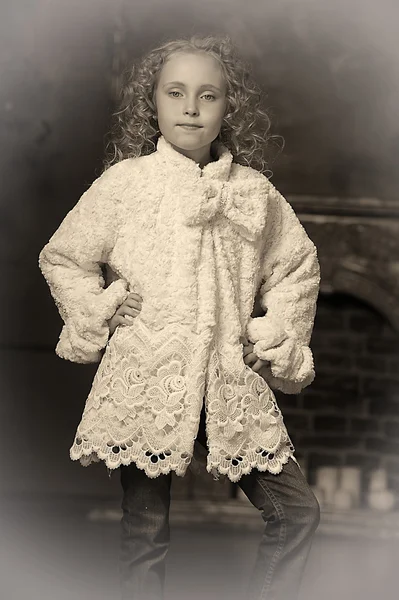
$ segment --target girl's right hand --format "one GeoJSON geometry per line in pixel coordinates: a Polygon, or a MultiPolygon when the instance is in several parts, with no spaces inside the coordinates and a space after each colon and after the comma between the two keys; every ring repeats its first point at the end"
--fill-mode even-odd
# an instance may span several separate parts
{"type": "Polygon", "coordinates": [[[110,338],[114,332],[118,325],[127,325],[131,323],[131,317],[133,318],[137,317],[141,310],[142,306],[142,299],[140,295],[132,291],[121,306],[117,310],[113,316],[108,322],[110,333],[110,338]]]}

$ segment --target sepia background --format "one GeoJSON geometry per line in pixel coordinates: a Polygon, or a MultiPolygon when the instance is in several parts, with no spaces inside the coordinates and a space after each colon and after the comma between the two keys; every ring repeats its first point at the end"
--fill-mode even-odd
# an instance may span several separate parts
{"type": "MultiPolygon", "coordinates": [[[[165,40],[196,33],[229,33],[261,86],[272,123],[271,133],[282,136],[284,148],[270,147],[272,181],[292,204],[319,252],[323,280],[312,341],[317,377],[312,386],[296,396],[277,396],[301,463],[312,485],[316,485],[318,467],[358,467],[361,478],[361,504],[351,512],[325,507],[305,583],[304,598],[372,598],[376,590],[392,599],[399,524],[399,49],[398,35],[399,7],[397,1],[344,0],[201,0],[18,0],[0,5],[0,63],[1,207],[0,230],[2,284],[0,288],[1,416],[1,482],[4,588],[19,600],[28,586],[32,598],[46,598],[55,587],[60,598],[108,597],[114,581],[121,491],[117,472],[109,479],[102,464],[85,469],[69,460],[69,450],[97,365],[76,365],[60,359],[54,353],[62,323],[37,263],[40,250],[102,168],[103,147],[122,67],[165,40]],[[370,481],[376,469],[384,469],[396,503],[389,513],[369,509],[370,481]],[[94,558],[82,574],[80,567],[90,553],[94,558]]],[[[224,597],[225,591],[214,592],[226,579],[216,574],[204,583],[203,573],[214,565],[213,547],[227,572],[231,598],[238,597],[262,528],[259,516],[233,485],[216,483],[207,473],[173,479],[173,520],[179,532],[170,559],[170,594],[177,599],[179,565],[190,556],[194,557],[186,571],[186,585],[195,580],[198,593],[224,597]],[[207,528],[191,532],[196,523],[207,528]]]]}

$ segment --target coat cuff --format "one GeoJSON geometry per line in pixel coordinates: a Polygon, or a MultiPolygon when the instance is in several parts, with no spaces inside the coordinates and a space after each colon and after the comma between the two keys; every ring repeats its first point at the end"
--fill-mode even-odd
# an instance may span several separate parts
{"type": "Polygon", "coordinates": [[[274,376],[272,372],[270,364],[264,364],[258,372],[261,377],[266,381],[270,388],[274,390],[278,390],[285,394],[298,394],[306,387],[311,384],[315,377],[314,370],[310,370],[308,378],[301,382],[297,382],[292,380],[279,378],[274,376]]]}
{"type": "Polygon", "coordinates": [[[286,393],[298,393],[312,382],[315,376],[313,357],[311,350],[308,346],[304,345],[293,335],[288,333],[280,324],[266,317],[251,318],[247,327],[248,338],[254,343],[253,352],[260,359],[271,363],[262,367],[260,373],[271,387],[278,389],[286,393]]]}
{"type": "Polygon", "coordinates": [[[61,332],[55,351],[60,358],[83,364],[99,362],[102,357],[102,351],[109,341],[109,326],[107,321],[113,316],[119,306],[124,302],[128,295],[128,283],[122,279],[110,283],[109,287],[97,294],[85,305],[83,310],[79,309],[68,318],[61,332]]]}
{"type": "Polygon", "coordinates": [[[253,343],[255,343],[262,340],[265,348],[268,347],[270,348],[278,345],[290,336],[281,325],[281,324],[266,316],[261,316],[263,317],[250,318],[247,327],[247,335],[249,340],[253,343]]]}

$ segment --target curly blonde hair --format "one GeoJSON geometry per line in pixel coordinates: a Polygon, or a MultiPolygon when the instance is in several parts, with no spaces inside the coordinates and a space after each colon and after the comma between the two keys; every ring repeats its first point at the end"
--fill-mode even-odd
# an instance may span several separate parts
{"type": "Polygon", "coordinates": [[[218,138],[231,152],[235,161],[246,166],[250,166],[264,173],[268,170],[265,158],[265,151],[271,138],[282,137],[268,134],[271,124],[268,114],[261,106],[261,92],[252,77],[250,67],[238,56],[229,36],[208,36],[202,37],[195,35],[189,38],[169,41],[151,51],[124,73],[125,82],[121,87],[119,106],[113,116],[113,120],[107,142],[104,169],[126,158],[135,157],[150,154],[156,150],[157,141],[161,134],[158,127],[154,97],[159,74],[166,61],[178,52],[191,53],[206,53],[214,57],[220,64],[225,78],[227,90],[226,96],[227,107],[218,138]]]}

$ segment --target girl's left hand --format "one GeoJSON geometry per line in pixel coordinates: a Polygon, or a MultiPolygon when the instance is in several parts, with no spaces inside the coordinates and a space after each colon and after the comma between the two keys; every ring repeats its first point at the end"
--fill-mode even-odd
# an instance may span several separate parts
{"type": "Polygon", "coordinates": [[[244,341],[243,345],[243,349],[244,363],[250,366],[256,373],[265,365],[270,364],[270,362],[259,359],[255,353],[253,353],[253,349],[254,345],[250,342],[244,341]],[[255,363],[252,366],[249,364],[253,362],[255,363]]]}

